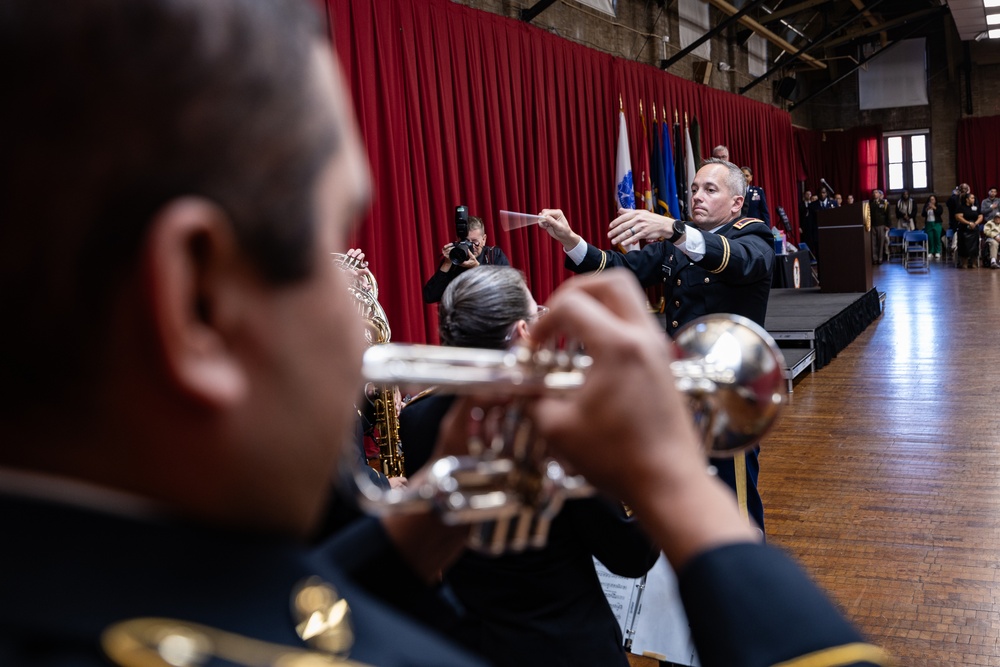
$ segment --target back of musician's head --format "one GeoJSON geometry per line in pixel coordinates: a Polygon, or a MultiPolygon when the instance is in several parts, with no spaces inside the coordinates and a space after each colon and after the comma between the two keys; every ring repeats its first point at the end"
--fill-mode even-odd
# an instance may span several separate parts
{"type": "Polygon", "coordinates": [[[457,347],[474,347],[501,349],[506,346],[514,326],[518,321],[531,318],[535,313],[534,303],[521,273],[514,268],[484,265],[465,271],[450,283],[442,298],[439,309],[439,329],[442,344],[457,347]]]}
{"type": "Polygon", "coordinates": [[[277,283],[309,276],[313,231],[313,183],[339,140],[327,119],[321,119],[312,84],[314,48],[323,33],[311,7],[295,1],[253,2],[246,0],[9,0],[0,11],[0,60],[6,94],[0,119],[0,306],[5,322],[0,335],[0,413],[16,414],[18,404],[37,404],[77,393],[114,351],[103,349],[113,295],[125,287],[127,271],[134,266],[152,216],[170,200],[187,195],[201,196],[218,204],[230,219],[241,248],[266,280],[277,283]]]}

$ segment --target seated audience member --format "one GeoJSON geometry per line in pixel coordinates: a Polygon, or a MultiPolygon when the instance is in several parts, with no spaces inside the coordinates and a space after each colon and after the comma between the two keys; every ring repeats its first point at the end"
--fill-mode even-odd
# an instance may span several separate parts
{"type": "Polygon", "coordinates": [[[982,201],[980,207],[983,217],[983,227],[985,232],[985,226],[990,223],[989,233],[985,233],[985,241],[990,257],[990,265],[993,269],[997,268],[997,259],[998,241],[993,229],[996,223],[1000,223],[1000,198],[997,197],[997,187],[990,187],[988,191],[988,197],[982,201]]]}
{"type": "Polygon", "coordinates": [[[718,145],[713,149],[712,153],[712,157],[724,160],[728,162],[730,159],[729,149],[724,145],[718,145]]]}
{"type": "Polygon", "coordinates": [[[854,196],[850,193],[847,197],[846,203],[849,204],[854,204],[855,202],[854,196]]]}
{"type": "Polygon", "coordinates": [[[914,200],[911,198],[908,191],[904,190],[900,198],[895,205],[896,223],[896,227],[905,229],[911,231],[915,230],[916,206],[914,200]]]}
{"type": "Polygon", "coordinates": [[[956,264],[959,269],[964,264],[969,268],[973,268],[978,262],[980,251],[980,233],[979,226],[983,220],[983,216],[976,202],[976,196],[970,192],[964,195],[956,212],[955,219],[958,224],[957,260],[956,264]]]}
{"type": "MultiPolygon", "coordinates": [[[[593,563],[594,556],[615,574],[633,578],[643,576],[657,560],[660,551],[653,546],[635,521],[627,517],[621,505],[597,496],[568,502],[552,523],[546,547],[493,557],[468,550],[443,578],[469,615],[459,637],[499,667],[510,667],[587,664],[628,667],[621,629],[604,594],[593,563]]],[[[450,346],[501,349],[515,343],[531,344],[529,328],[539,311],[519,271],[508,267],[477,267],[456,278],[446,290],[438,309],[442,344],[450,346]]],[[[415,444],[421,446],[417,458],[424,461],[438,436],[442,410],[453,403],[455,396],[433,392],[409,404],[401,413],[401,435],[410,458],[415,444]]]]}
{"type": "MultiPolygon", "coordinates": [[[[174,664],[336,664],[342,660],[381,666],[470,666],[486,664],[425,627],[436,620],[438,574],[461,553],[467,531],[428,514],[358,520],[315,549],[307,547],[329,494],[329,473],[348,443],[361,376],[362,327],[342,274],[331,261],[366,210],[371,186],[348,95],[313,3],[287,0],[158,0],[46,2],[9,0],[0,14],[7,96],[0,119],[8,131],[0,158],[0,305],[8,324],[0,333],[0,529],[4,542],[0,589],[0,663],[20,667],[162,664],[161,652],[174,664]]],[[[645,298],[628,276],[604,275],[573,280],[558,289],[530,334],[540,346],[569,337],[585,346],[595,361],[582,388],[571,395],[545,397],[535,407],[535,423],[550,445],[591,481],[628,504],[675,568],[702,666],[765,664],[850,651],[857,666],[886,663],[788,557],[760,543],[722,484],[707,474],[690,418],[670,371],[671,350],[645,311],[645,298]]],[[[441,430],[444,446],[464,441],[468,424],[456,417],[441,430]]]]}
{"type": "Polygon", "coordinates": [[[448,284],[464,271],[482,265],[510,266],[510,262],[500,247],[486,245],[486,237],[484,224],[480,218],[473,216],[469,216],[467,241],[471,244],[471,250],[466,250],[468,256],[466,260],[457,264],[451,259],[450,255],[456,244],[451,242],[442,247],[441,254],[442,258],[438,269],[425,284],[423,288],[423,298],[425,303],[435,303],[439,302],[448,284]]]}

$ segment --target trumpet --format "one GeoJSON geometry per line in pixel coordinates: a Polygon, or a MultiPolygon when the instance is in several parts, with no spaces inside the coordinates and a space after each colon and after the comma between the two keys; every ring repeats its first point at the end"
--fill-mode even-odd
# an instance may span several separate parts
{"type": "MultiPolygon", "coordinates": [[[[490,350],[397,344],[370,347],[364,356],[362,373],[368,382],[406,386],[435,386],[457,394],[512,399],[493,419],[493,425],[470,443],[469,455],[445,457],[431,463],[425,482],[404,489],[380,490],[363,475],[355,476],[364,509],[379,514],[434,510],[447,525],[471,524],[469,547],[492,554],[544,546],[550,523],[566,499],[592,494],[593,490],[583,477],[570,475],[547,451],[524,412],[526,407],[539,393],[570,392],[585,384],[593,360],[584,353],[545,349],[490,350]]],[[[737,315],[711,315],[694,320],[680,329],[674,339],[676,357],[670,366],[678,388],[687,398],[707,456],[730,456],[754,446],[772,426],[786,397],[782,355],[771,336],[758,324],[737,315]]]]}

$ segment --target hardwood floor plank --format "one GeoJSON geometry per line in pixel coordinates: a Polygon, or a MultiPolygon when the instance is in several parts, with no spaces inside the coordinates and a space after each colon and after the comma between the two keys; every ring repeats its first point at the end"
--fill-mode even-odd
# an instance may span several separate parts
{"type": "Polygon", "coordinates": [[[792,553],[871,639],[891,652],[901,665],[916,667],[983,665],[1000,667],[1000,400],[995,399],[1000,372],[995,352],[1000,322],[1000,272],[986,269],[958,270],[934,259],[929,274],[908,274],[899,264],[875,267],[875,286],[887,294],[884,313],[826,367],[800,376],[789,404],[762,447],[760,483],[770,542],[792,553]]]}

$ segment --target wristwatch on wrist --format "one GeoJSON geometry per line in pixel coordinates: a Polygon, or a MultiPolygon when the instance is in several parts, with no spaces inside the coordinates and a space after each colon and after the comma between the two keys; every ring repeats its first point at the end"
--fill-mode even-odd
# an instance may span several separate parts
{"type": "Polygon", "coordinates": [[[670,243],[674,243],[683,236],[686,232],[686,226],[683,222],[679,220],[675,220],[673,224],[673,234],[666,240],[670,243]]]}

